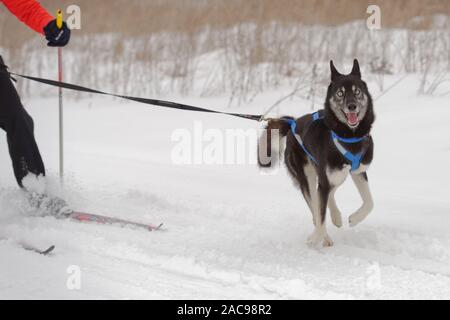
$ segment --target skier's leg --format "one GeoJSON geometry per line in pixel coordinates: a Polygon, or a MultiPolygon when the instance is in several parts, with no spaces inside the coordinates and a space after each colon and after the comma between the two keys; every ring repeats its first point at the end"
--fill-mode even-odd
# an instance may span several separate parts
{"type": "Polygon", "coordinates": [[[23,107],[17,92],[9,76],[6,72],[6,67],[3,62],[3,60],[0,55],[0,127],[6,131],[8,140],[9,150],[13,165],[14,173],[19,186],[23,187],[22,182],[23,178],[29,173],[36,175],[45,175],[45,168],[37,145],[34,136],[34,125],[32,119],[23,107]]]}

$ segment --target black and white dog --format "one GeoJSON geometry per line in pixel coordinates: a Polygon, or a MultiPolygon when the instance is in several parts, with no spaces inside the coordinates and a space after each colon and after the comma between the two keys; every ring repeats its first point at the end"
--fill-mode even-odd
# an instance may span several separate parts
{"type": "MultiPolygon", "coordinates": [[[[366,84],[362,79],[358,61],[354,60],[353,69],[349,75],[341,75],[330,61],[331,81],[329,86],[325,103],[325,108],[316,113],[304,116],[296,120],[290,117],[285,117],[269,120],[265,133],[259,143],[268,147],[264,149],[270,157],[272,150],[271,138],[274,130],[278,130],[280,138],[286,136],[286,147],[284,155],[284,160],[293,179],[298,184],[307,203],[313,215],[315,230],[308,239],[308,243],[313,246],[330,246],[334,245],[326,230],[326,209],[330,209],[332,222],[338,227],[342,227],[342,217],[335,200],[336,189],[343,183],[349,174],[352,178],[363,200],[363,205],[349,217],[349,226],[355,226],[366,218],[373,208],[373,202],[368,183],[366,171],[373,158],[373,143],[370,133],[371,128],[375,118],[373,108],[372,99],[366,84]]],[[[259,164],[263,167],[270,167],[274,161],[261,161],[261,151],[259,157],[259,164]]]]}

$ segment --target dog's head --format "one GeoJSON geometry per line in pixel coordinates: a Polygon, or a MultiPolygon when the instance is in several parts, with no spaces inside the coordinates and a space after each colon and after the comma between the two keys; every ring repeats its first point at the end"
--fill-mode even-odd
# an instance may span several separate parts
{"type": "Polygon", "coordinates": [[[366,84],[361,77],[361,73],[358,61],[355,59],[351,73],[347,75],[343,75],[337,71],[332,61],[330,61],[331,75],[331,82],[328,89],[325,105],[327,112],[333,119],[335,123],[334,127],[345,127],[353,132],[360,131],[363,123],[370,126],[374,120],[372,105],[372,100],[366,84]]]}

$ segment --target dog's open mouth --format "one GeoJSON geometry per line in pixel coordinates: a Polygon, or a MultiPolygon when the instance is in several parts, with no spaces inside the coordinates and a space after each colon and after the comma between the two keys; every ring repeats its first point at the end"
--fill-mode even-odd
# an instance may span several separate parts
{"type": "Polygon", "coordinates": [[[346,115],[348,125],[351,127],[356,127],[359,123],[358,113],[356,112],[345,112],[345,117],[346,115]]]}

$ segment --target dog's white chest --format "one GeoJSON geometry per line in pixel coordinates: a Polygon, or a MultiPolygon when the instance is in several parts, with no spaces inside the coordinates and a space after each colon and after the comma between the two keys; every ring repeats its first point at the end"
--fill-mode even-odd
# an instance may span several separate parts
{"type": "Polygon", "coordinates": [[[344,165],[344,166],[341,170],[329,169],[327,167],[326,173],[330,184],[334,187],[340,186],[346,179],[350,172],[351,166],[349,165],[344,165]]]}

